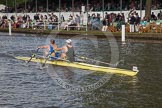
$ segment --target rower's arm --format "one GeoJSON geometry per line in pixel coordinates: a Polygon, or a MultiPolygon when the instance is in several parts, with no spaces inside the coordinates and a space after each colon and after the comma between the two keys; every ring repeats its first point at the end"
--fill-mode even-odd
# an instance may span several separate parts
{"type": "Polygon", "coordinates": [[[53,46],[56,51],[58,51],[62,50],[62,48],[58,48],[56,44],[55,46],[53,46]]]}
{"type": "Polygon", "coordinates": [[[42,46],[38,46],[38,48],[44,49],[48,49],[50,47],[46,45],[42,46]]]}
{"type": "Polygon", "coordinates": [[[68,45],[69,49],[70,48],[74,47],[72,45],[68,45]]]}
{"type": "Polygon", "coordinates": [[[61,48],[56,48],[55,50],[59,51],[63,49],[61,48]]]}

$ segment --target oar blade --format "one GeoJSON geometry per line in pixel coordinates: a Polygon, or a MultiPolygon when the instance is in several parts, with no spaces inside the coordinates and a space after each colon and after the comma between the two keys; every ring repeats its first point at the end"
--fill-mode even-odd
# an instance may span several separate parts
{"type": "MultiPolygon", "coordinates": [[[[33,54],[32,54],[30,59],[26,62],[27,64],[37,55],[33,54]]],[[[39,50],[39,48],[37,48],[36,52],[40,51],[39,50]]]]}
{"type": "Polygon", "coordinates": [[[42,67],[46,67],[45,66],[47,59],[46,59],[44,63],[43,62],[42,67]]]}

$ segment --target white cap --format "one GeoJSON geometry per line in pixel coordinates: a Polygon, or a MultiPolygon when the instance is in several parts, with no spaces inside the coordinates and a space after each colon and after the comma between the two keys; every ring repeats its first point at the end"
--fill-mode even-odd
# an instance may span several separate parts
{"type": "Polygon", "coordinates": [[[72,41],[73,40],[70,39],[66,40],[66,43],[71,43],[72,41]]]}

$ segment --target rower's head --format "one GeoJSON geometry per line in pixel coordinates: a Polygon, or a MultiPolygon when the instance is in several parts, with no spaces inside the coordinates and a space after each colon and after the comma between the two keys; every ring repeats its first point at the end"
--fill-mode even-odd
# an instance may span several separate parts
{"type": "Polygon", "coordinates": [[[55,40],[53,39],[51,39],[50,42],[51,44],[55,44],[55,40]]]}
{"type": "Polygon", "coordinates": [[[73,40],[70,39],[66,40],[67,45],[68,44],[71,44],[73,42],[71,41],[73,40]]]}
{"type": "Polygon", "coordinates": [[[72,41],[73,40],[69,39],[67,40],[66,41],[66,45],[71,48],[72,46],[72,41]]]}

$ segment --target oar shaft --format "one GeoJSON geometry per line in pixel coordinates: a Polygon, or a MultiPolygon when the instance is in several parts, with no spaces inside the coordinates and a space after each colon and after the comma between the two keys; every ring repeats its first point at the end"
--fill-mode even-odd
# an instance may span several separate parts
{"type": "Polygon", "coordinates": [[[87,58],[87,59],[97,62],[104,64],[106,64],[110,65],[110,63],[103,62],[98,60],[92,59],[87,58]]]}
{"type": "Polygon", "coordinates": [[[45,62],[42,64],[42,67],[44,67],[48,59],[51,57],[52,53],[55,53],[53,52],[55,51],[51,52],[46,56],[45,62]]]}
{"type": "Polygon", "coordinates": [[[85,57],[79,56],[75,56],[83,59],[85,59],[97,62],[104,64],[111,65],[110,63],[105,62],[93,59],[85,57]]]}
{"type": "Polygon", "coordinates": [[[110,65],[110,63],[102,62],[103,61],[94,60],[97,62],[110,65]]]}

